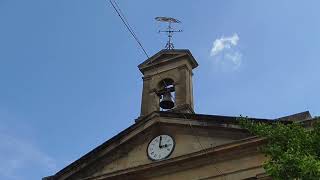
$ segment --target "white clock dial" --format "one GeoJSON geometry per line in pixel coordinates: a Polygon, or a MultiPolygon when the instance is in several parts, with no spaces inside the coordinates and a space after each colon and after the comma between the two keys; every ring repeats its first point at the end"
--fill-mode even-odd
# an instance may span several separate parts
{"type": "Polygon", "coordinates": [[[168,135],[160,135],[151,140],[151,141],[148,146],[147,150],[147,154],[150,159],[153,160],[161,160],[166,158],[173,152],[174,148],[174,141],[172,137],[168,135]]]}

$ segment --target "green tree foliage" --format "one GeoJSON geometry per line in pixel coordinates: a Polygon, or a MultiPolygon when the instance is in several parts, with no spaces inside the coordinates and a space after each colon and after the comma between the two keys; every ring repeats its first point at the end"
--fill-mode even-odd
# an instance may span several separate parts
{"type": "Polygon", "coordinates": [[[242,117],[239,118],[241,126],[249,130],[253,134],[260,137],[264,137],[267,139],[267,143],[261,148],[262,152],[265,153],[268,158],[264,165],[266,171],[273,179],[280,180],[291,180],[295,179],[308,180],[320,180],[320,123],[314,123],[313,128],[304,128],[301,123],[284,124],[279,122],[267,123],[251,121],[247,118],[242,117]]]}

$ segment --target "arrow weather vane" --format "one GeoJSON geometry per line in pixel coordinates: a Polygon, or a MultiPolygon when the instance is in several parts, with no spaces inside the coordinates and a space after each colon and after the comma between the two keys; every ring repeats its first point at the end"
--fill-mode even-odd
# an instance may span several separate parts
{"type": "Polygon", "coordinates": [[[161,22],[165,22],[168,23],[168,28],[165,30],[159,30],[159,34],[160,33],[162,32],[167,34],[168,38],[168,40],[166,44],[165,48],[171,50],[169,49],[174,49],[174,46],[172,40],[173,33],[178,32],[182,32],[182,30],[174,30],[171,25],[173,23],[182,23],[178,20],[170,17],[157,17],[154,19],[161,22]]]}

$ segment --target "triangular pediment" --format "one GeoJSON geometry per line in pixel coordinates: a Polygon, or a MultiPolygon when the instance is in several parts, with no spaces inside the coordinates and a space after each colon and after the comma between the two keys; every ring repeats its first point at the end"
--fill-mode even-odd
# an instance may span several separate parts
{"type": "Polygon", "coordinates": [[[113,176],[115,173],[136,168],[147,167],[151,167],[160,163],[164,164],[184,158],[189,158],[206,149],[210,149],[238,142],[248,137],[248,132],[242,129],[237,125],[235,117],[198,115],[196,114],[188,114],[165,112],[155,112],[141,119],[136,123],[73,163],[62,170],[55,175],[59,179],[80,179],[88,177],[94,177],[109,174],[113,176]],[[161,134],[167,134],[174,138],[175,146],[171,155],[160,161],[154,161],[149,158],[146,151],[149,144],[152,139],[161,134]]]}
{"type": "Polygon", "coordinates": [[[192,68],[194,68],[198,66],[198,64],[194,58],[189,50],[183,49],[177,49],[171,50],[163,49],[139,65],[138,66],[138,67],[143,74],[144,72],[144,71],[153,66],[157,66],[168,63],[169,62],[181,60],[182,58],[187,60],[192,68]]]}

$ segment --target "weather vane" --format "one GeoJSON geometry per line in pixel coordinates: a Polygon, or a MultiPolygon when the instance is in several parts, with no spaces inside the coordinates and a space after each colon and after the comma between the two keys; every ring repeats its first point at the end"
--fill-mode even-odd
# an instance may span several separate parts
{"type": "Polygon", "coordinates": [[[165,47],[167,49],[174,49],[174,46],[172,40],[173,33],[178,32],[182,32],[182,30],[174,30],[172,26],[170,25],[173,23],[182,23],[178,20],[170,17],[157,17],[154,19],[161,22],[165,22],[168,23],[168,28],[165,30],[159,30],[159,34],[160,33],[162,32],[167,34],[168,38],[168,40],[165,47]]]}

